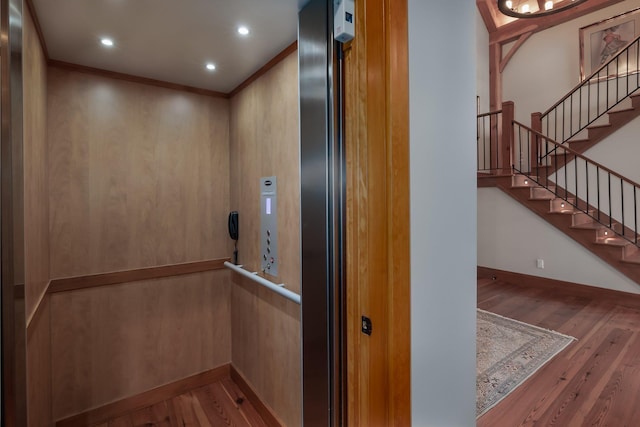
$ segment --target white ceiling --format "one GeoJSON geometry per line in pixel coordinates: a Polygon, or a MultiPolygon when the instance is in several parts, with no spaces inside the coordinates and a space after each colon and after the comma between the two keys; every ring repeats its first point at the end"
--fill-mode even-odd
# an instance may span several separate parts
{"type": "Polygon", "coordinates": [[[50,59],[190,86],[228,93],[271,59],[297,39],[297,12],[307,0],[32,0],[43,32],[50,59]],[[116,42],[112,48],[105,48],[100,43],[101,37],[110,37],[116,42]],[[250,27],[251,34],[241,37],[236,30],[240,24],[250,27]],[[205,69],[206,62],[214,62],[217,68],[213,73],[205,69]]]}

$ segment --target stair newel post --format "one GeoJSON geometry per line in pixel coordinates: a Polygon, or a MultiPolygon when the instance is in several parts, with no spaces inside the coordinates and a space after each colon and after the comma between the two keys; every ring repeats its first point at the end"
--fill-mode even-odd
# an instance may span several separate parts
{"type": "MultiPolygon", "coordinates": [[[[530,171],[533,172],[536,168],[538,163],[539,150],[542,150],[539,146],[541,142],[538,136],[534,134],[531,135],[530,158],[530,171]]],[[[531,128],[535,131],[542,133],[542,116],[541,112],[531,113],[531,128]]]]}
{"type": "Polygon", "coordinates": [[[498,167],[500,168],[502,173],[513,172],[514,135],[513,121],[515,117],[515,109],[513,101],[505,101],[502,105],[502,121],[501,138],[499,138],[499,150],[502,161],[498,167]]]}

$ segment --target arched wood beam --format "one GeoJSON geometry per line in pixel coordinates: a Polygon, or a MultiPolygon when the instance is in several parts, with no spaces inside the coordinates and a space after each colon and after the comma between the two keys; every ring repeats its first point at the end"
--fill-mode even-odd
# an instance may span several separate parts
{"type": "Polygon", "coordinates": [[[502,74],[506,66],[510,60],[517,51],[532,34],[533,36],[533,31],[525,33],[520,36],[517,41],[511,48],[501,61],[499,65],[499,70],[500,74],[502,74]]]}

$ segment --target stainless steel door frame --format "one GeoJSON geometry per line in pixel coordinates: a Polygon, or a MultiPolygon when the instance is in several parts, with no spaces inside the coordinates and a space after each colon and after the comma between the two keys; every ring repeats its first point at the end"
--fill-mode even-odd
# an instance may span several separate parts
{"type": "Polygon", "coordinates": [[[335,44],[333,40],[333,2],[326,0],[312,0],[300,11],[298,46],[299,59],[301,188],[302,300],[302,337],[303,425],[307,427],[340,425],[344,424],[343,349],[342,304],[343,298],[343,251],[344,163],[340,125],[339,93],[333,88],[339,88],[340,74],[334,72],[337,62],[335,44]]]}
{"type": "Polygon", "coordinates": [[[27,421],[26,396],[26,335],[24,297],[24,231],[23,222],[24,214],[23,181],[23,110],[22,57],[23,0],[0,0],[0,194],[0,231],[1,273],[0,277],[2,321],[1,333],[2,375],[2,426],[19,427],[26,426],[27,421]]]}

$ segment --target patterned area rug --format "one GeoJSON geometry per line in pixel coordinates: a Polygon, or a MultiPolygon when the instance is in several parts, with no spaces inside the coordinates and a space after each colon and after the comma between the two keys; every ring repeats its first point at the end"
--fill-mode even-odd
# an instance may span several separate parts
{"type": "Polygon", "coordinates": [[[511,319],[478,309],[477,314],[477,393],[476,414],[478,418],[494,406],[535,372],[572,342],[575,338],[511,319]]]}

